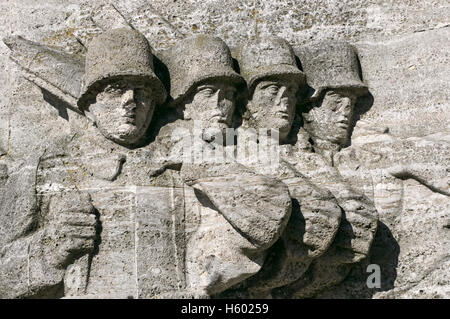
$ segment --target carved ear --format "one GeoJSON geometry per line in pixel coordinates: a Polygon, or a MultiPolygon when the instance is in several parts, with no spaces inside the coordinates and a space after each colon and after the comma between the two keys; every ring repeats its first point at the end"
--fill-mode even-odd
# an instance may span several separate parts
{"type": "Polygon", "coordinates": [[[84,56],[73,55],[30,41],[18,36],[11,36],[2,40],[11,50],[10,58],[22,68],[24,72],[23,76],[41,88],[49,92],[66,103],[68,107],[77,112],[82,113],[77,106],[77,100],[80,93],[84,71],[84,56]]]}

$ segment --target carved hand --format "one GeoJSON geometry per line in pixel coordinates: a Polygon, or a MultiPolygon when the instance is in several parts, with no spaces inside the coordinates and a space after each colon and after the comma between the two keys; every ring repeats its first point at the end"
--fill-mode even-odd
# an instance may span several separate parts
{"type": "Polygon", "coordinates": [[[341,219],[341,210],[337,203],[336,199],[328,192],[322,189],[315,187],[303,178],[298,178],[295,181],[291,180],[287,183],[292,198],[298,201],[299,207],[299,213],[304,220],[304,227],[305,227],[303,239],[304,244],[308,246],[308,256],[312,258],[318,257],[328,249],[334,239],[339,227],[341,219]]]}
{"type": "Polygon", "coordinates": [[[356,262],[366,257],[368,254],[377,229],[378,215],[377,211],[373,203],[364,196],[355,194],[349,194],[344,198],[339,198],[339,205],[344,209],[344,216],[341,222],[340,228],[337,234],[335,241],[338,247],[343,248],[352,252],[352,262],[356,262]]]}
{"type": "Polygon", "coordinates": [[[297,163],[296,167],[298,171],[305,172],[314,184],[330,191],[337,200],[339,206],[343,209],[344,213],[335,240],[335,245],[341,248],[341,256],[345,262],[351,263],[359,261],[367,256],[377,228],[378,213],[372,201],[352,188],[352,187],[340,174],[334,167],[328,166],[318,154],[312,153],[299,153],[300,160],[297,163]]]}
{"type": "Polygon", "coordinates": [[[264,250],[271,246],[279,237],[283,231],[289,219],[292,207],[288,189],[286,185],[280,181],[265,176],[248,173],[246,176],[242,171],[240,174],[231,174],[221,177],[211,177],[199,179],[194,188],[206,196],[211,203],[225,218],[232,225],[237,229],[259,249],[264,250]]]}
{"type": "Polygon", "coordinates": [[[73,194],[64,194],[60,196],[53,197],[50,202],[50,223],[46,230],[46,240],[51,251],[49,251],[51,260],[48,260],[54,265],[60,267],[65,267],[81,256],[92,252],[94,248],[94,242],[96,237],[97,219],[94,213],[94,208],[90,202],[90,197],[86,194],[75,193],[73,194]]]}

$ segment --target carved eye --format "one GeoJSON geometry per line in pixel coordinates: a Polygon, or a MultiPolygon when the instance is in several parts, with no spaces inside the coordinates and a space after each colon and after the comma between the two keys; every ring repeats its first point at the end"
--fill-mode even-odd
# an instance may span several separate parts
{"type": "Polygon", "coordinates": [[[271,86],[267,87],[267,90],[270,94],[275,95],[278,93],[279,88],[275,85],[269,85],[271,86]]]}
{"type": "Polygon", "coordinates": [[[328,96],[335,98],[339,97],[339,95],[333,91],[329,91],[328,94],[328,96]]]}
{"type": "Polygon", "coordinates": [[[211,88],[204,88],[199,91],[202,95],[206,97],[210,97],[214,94],[214,90],[211,88]]]}
{"type": "Polygon", "coordinates": [[[119,95],[123,94],[123,90],[121,88],[113,86],[108,86],[104,89],[104,93],[105,92],[110,94],[119,95]]]}

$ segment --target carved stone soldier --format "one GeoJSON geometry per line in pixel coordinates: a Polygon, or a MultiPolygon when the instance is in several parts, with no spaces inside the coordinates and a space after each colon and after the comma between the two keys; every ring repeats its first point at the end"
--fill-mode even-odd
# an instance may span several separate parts
{"type": "Polygon", "coordinates": [[[150,46],[144,36],[137,31],[126,29],[110,30],[93,39],[88,47],[84,83],[78,104],[80,111],[88,116],[92,123],[82,128],[70,138],[61,142],[59,150],[51,150],[42,157],[35,177],[39,208],[34,209],[34,220],[39,220],[38,229],[23,240],[15,240],[7,248],[4,260],[15,261],[7,255],[24,255],[25,261],[27,244],[29,251],[44,251],[33,255],[45,257],[40,266],[28,262],[29,271],[15,263],[19,280],[25,286],[22,292],[12,292],[11,297],[54,297],[58,296],[94,298],[106,297],[121,298],[148,297],[179,285],[177,274],[176,261],[178,257],[172,248],[176,239],[172,229],[172,220],[176,224],[177,210],[184,206],[179,201],[179,191],[176,187],[176,173],[165,171],[164,164],[157,161],[154,150],[134,148],[146,134],[155,106],[165,100],[166,93],[162,84],[153,71],[153,55],[150,46]],[[47,229],[51,229],[52,241],[43,239],[40,246],[21,243],[46,233],[47,229]],[[50,279],[42,278],[37,284],[30,287],[28,277],[35,272],[50,279]],[[53,268],[47,259],[57,264],[53,268]],[[152,275],[160,279],[155,284],[152,275]],[[161,174],[163,182],[156,181],[161,174]],[[53,249],[52,243],[62,249],[53,249]],[[152,187],[147,185],[157,185],[162,187],[152,187]]]}
{"type": "MultiPolygon", "coordinates": [[[[448,158],[448,151],[441,141],[430,138],[399,139],[390,134],[387,127],[371,126],[370,122],[361,120],[357,123],[359,130],[366,130],[365,140],[383,140],[383,148],[378,142],[361,145],[352,140],[352,146],[346,147],[349,143],[352,116],[357,98],[367,93],[367,87],[361,80],[356,50],[347,43],[337,42],[320,42],[313,45],[296,50],[308,78],[308,83],[311,88],[305,104],[301,106],[306,134],[313,142],[313,149],[324,156],[329,163],[338,169],[341,176],[351,185],[352,189],[368,198],[376,206],[378,213],[386,218],[400,215],[404,205],[402,179],[414,179],[432,190],[448,196],[448,174],[445,161],[433,161],[426,154],[428,150],[436,154],[434,158],[448,158]]],[[[323,258],[311,270],[310,276],[289,291],[298,297],[308,297],[327,287],[326,281],[334,277],[336,282],[343,277],[353,263],[362,258],[341,258],[332,262],[331,254],[328,262],[323,258]],[[331,268],[336,275],[331,276],[331,268]],[[322,279],[313,281],[313,277],[322,279]]],[[[356,239],[359,234],[361,244],[370,244],[371,238],[369,231],[375,231],[373,226],[366,230],[354,231],[356,239]]],[[[350,221],[352,228],[358,230],[357,223],[350,221]]],[[[368,201],[357,198],[357,203],[368,201]]],[[[340,192],[337,187],[334,193],[340,192]]],[[[373,212],[373,219],[377,215],[373,212]]]]}
{"type": "MultiPolygon", "coordinates": [[[[86,245],[77,248],[74,256],[61,254],[45,241],[37,248],[28,244],[30,237],[15,241],[4,247],[2,261],[19,276],[18,281],[25,286],[20,292],[13,291],[6,296],[90,298],[140,298],[209,296],[224,290],[258,271],[267,250],[279,237],[290,215],[291,206],[286,186],[281,182],[255,174],[238,165],[184,165],[182,158],[174,156],[173,130],[188,126],[193,121],[183,120],[163,126],[157,138],[145,147],[147,130],[156,104],[165,100],[164,88],[154,74],[151,49],[144,37],[133,29],[110,30],[93,39],[88,48],[83,86],[67,83],[67,74],[79,74],[80,63],[74,57],[22,39],[12,46],[17,63],[24,67],[31,65],[35,75],[32,80],[65,101],[73,109],[87,116],[91,122],[87,125],[80,125],[75,134],[58,144],[60,148],[50,150],[43,155],[33,177],[38,200],[37,209],[30,209],[31,216],[42,216],[43,225],[32,223],[42,228],[46,225],[65,235],[57,216],[82,228],[78,232],[87,238],[86,245]],[[49,252],[34,255],[65,261],[55,276],[50,266],[35,267],[34,258],[26,254],[41,249],[49,252]],[[51,73],[33,60],[36,55],[37,51],[49,61],[59,60],[64,67],[51,73]],[[51,280],[43,278],[35,283],[29,276],[35,273],[50,276],[51,280]],[[80,90],[81,94],[76,106],[72,104],[80,90]],[[22,268],[14,258],[19,255],[22,268]]],[[[196,40],[196,46],[184,47],[184,53],[193,60],[198,59],[196,76],[188,78],[184,72],[178,85],[191,81],[184,91],[180,89],[180,106],[195,119],[204,119],[213,130],[227,127],[234,108],[235,84],[243,81],[232,69],[230,51],[220,39],[205,38],[196,40]]],[[[180,70],[194,66],[177,62],[180,70]]],[[[69,243],[79,243],[70,235],[65,237],[69,243]]],[[[1,288],[6,291],[11,283],[4,281],[1,288]]],[[[164,122],[172,117],[160,110],[168,118],[158,119],[164,122]]],[[[53,242],[62,246],[58,235],[53,242]]],[[[171,86],[176,93],[177,80],[171,86]]],[[[205,131],[202,137],[214,136],[205,131]]],[[[73,82],[81,80],[74,76],[73,82]]]]}
{"type": "Polygon", "coordinates": [[[361,80],[359,76],[359,67],[357,57],[353,47],[346,42],[319,42],[307,47],[300,47],[295,50],[307,75],[307,81],[310,89],[306,94],[305,101],[308,106],[309,110],[303,110],[303,126],[314,142],[314,146],[331,164],[333,155],[349,142],[350,123],[357,98],[368,93],[367,87],[361,80]]]}
{"type": "Polygon", "coordinates": [[[349,125],[356,98],[367,92],[367,87],[359,78],[359,68],[356,53],[350,45],[340,42],[322,42],[306,47],[295,48],[307,77],[307,82],[310,88],[305,99],[300,102],[303,125],[298,134],[299,142],[305,146],[302,151],[295,154],[298,159],[296,166],[298,170],[302,172],[316,185],[322,186],[332,192],[343,212],[342,220],[334,242],[327,252],[312,263],[305,275],[296,282],[279,289],[276,294],[286,297],[312,297],[324,289],[342,281],[351,269],[351,265],[367,257],[376,231],[378,215],[373,202],[358,189],[353,188],[353,184],[343,177],[340,172],[334,168],[333,156],[348,142],[350,129],[349,125]]]}
{"type": "MultiPolygon", "coordinates": [[[[370,198],[377,197],[373,192],[374,186],[372,181],[376,180],[378,185],[383,184],[399,184],[399,179],[414,179],[432,190],[436,190],[443,194],[449,194],[445,165],[442,161],[433,161],[422,155],[425,145],[435,152],[445,154],[445,149],[438,139],[432,138],[422,142],[422,138],[417,138],[416,141],[396,138],[389,132],[389,128],[371,125],[369,121],[361,120],[356,123],[359,130],[363,130],[375,140],[382,140],[390,146],[381,148],[377,143],[368,143],[362,148],[355,142],[348,148],[352,118],[357,98],[368,93],[368,88],[360,79],[360,70],[356,50],[346,42],[320,42],[307,47],[298,47],[296,51],[308,76],[308,83],[310,89],[302,106],[305,130],[314,142],[314,148],[342,172],[355,188],[368,189],[367,193],[370,198]],[[366,165],[379,168],[377,173],[375,169],[363,172],[366,165]],[[359,167],[359,172],[355,172],[355,167],[359,167]]],[[[386,206],[396,206],[401,205],[398,201],[395,205],[391,202],[386,206]]],[[[436,158],[447,158],[443,155],[436,158]]]]}
{"type": "Polygon", "coordinates": [[[284,183],[288,185],[293,204],[293,211],[287,228],[278,242],[273,248],[261,272],[249,279],[246,285],[250,290],[253,297],[269,297],[272,289],[286,285],[300,278],[307,269],[312,260],[323,254],[331,244],[338,228],[341,215],[340,209],[330,192],[314,185],[300,172],[295,169],[295,156],[293,165],[285,158],[283,153],[295,147],[295,141],[292,141],[292,129],[295,117],[296,95],[299,88],[305,84],[305,76],[298,68],[293,50],[287,41],[277,37],[269,37],[256,40],[244,45],[240,52],[239,63],[243,75],[247,82],[248,88],[247,112],[244,116],[243,124],[238,137],[238,152],[243,149],[241,143],[248,143],[249,134],[252,128],[258,130],[260,135],[265,130],[274,131],[278,133],[282,150],[280,162],[271,166],[267,166],[268,160],[257,163],[247,163],[248,167],[262,173],[282,179],[284,183]]]}
{"type": "Polygon", "coordinates": [[[86,69],[81,96],[78,101],[78,105],[81,109],[95,124],[105,137],[119,144],[130,145],[136,144],[146,131],[150,123],[156,105],[162,104],[166,98],[166,92],[161,80],[154,74],[152,49],[144,36],[138,32],[127,29],[115,29],[98,36],[90,42],[86,62],[86,69]]]}
{"type": "MultiPolygon", "coordinates": [[[[278,180],[257,174],[234,161],[209,163],[206,158],[200,162],[183,162],[181,169],[183,179],[190,187],[185,188],[186,199],[186,272],[187,290],[195,291],[199,295],[215,295],[257,273],[260,269],[268,250],[276,241],[282,233],[291,213],[291,205],[287,187],[278,180]]],[[[223,130],[230,127],[235,104],[236,92],[243,83],[242,77],[234,71],[230,50],[221,39],[207,36],[200,36],[181,41],[167,53],[166,60],[171,76],[171,94],[173,98],[172,105],[180,111],[184,119],[163,127],[157,139],[172,135],[173,131],[182,127],[186,128],[186,135],[191,135],[194,139],[199,139],[203,148],[221,147],[223,130]],[[200,123],[203,130],[196,132],[194,127],[200,123]]]]}

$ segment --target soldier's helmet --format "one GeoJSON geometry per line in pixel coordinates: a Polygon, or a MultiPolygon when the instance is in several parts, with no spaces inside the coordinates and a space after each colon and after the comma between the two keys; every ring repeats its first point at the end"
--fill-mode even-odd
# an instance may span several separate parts
{"type": "Polygon", "coordinates": [[[274,77],[292,78],[293,81],[297,81],[299,85],[305,84],[305,74],[298,68],[293,49],[287,41],[278,37],[266,37],[264,38],[259,38],[242,46],[238,55],[240,71],[247,83],[250,94],[252,94],[258,80],[271,76],[274,77]]]}
{"type": "Polygon", "coordinates": [[[80,97],[78,101],[78,106],[83,110],[89,98],[94,96],[99,92],[112,80],[124,78],[145,80],[152,89],[152,95],[157,105],[165,101],[167,94],[164,86],[154,72],[153,57],[152,49],[145,36],[138,31],[126,28],[120,28],[107,31],[96,37],[89,43],[86,58],[84,79],[80,97]]]}
{"type": "Polygon", "coordinates": [[[317,42],[311,45],[294,48],[295,53],[298,57],[305,73],[308,86],[313,88],[306,98],[312,100],[318,98],[323,90],[328,89],[347,89],[352,91],[358,96],[366,94],[368,89],[359,76],[360,71],[357,54],[353,46],[345,42],[335,41],[326,41],[322,42],[317,42]]]}
{"type": "Polygon", "coordinates": [[[170,95],[173,99],[172,106],[191,93],[194,88],[199,84],[207,80],[224,79],[238,85],[244,84],[244,80],[234,69],[233,61],[230,50],[224,41],[217,37],[202,35],[191,37],[180,41],[168,50],[162,53],[163,60],[167,66],[170,76],[170,95]]]}

